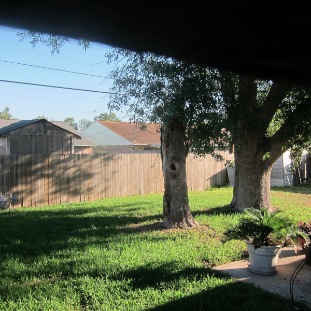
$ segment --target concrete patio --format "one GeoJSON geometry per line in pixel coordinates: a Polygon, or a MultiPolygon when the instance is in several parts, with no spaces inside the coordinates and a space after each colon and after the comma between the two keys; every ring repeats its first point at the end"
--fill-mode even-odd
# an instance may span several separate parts
{"type": "MultiPolygon", "coordinates": [[[[287,298],[291,299],[290,288],[290,282],[295,270],[304,259],[305,257],[304,252],[300,249],[296,255],[293,247],[284,247],[281,251],[277,266],[277,273],[273,275],[265,276],[252,273],[248,269],[248,259],[232,262],[213,268],[238,279],[236,280],[254,284],[256,286],[273,293],[281,295],[287,298]]],[[[311,308],[311,266],[305,264],[296,276],[293,285],[293,295],[294,301],[298,301],[303,302],[311,308]]]]}

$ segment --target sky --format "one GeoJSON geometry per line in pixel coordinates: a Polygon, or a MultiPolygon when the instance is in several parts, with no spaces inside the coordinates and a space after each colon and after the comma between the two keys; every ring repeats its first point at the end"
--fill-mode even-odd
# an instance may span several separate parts
{"type": "MultiPolygon", "coordinates": [[[[26,31],[22,29],[8,28],[0,25],[0,113],[7,107],[13,118],[28,120],[43,116],[50,120],[62,121],[67,117],[73,117],[77,123],[81,118],[93,121],[94,117],[104,112],[109,112],[107,107],[108,95],[103,93],[70,90],[14,83],[18,82],[47,85],[104,92],[109,92],[112,81],[106,78],[115,65],[108,66],[104,54],[114,47],[97,43],[91,43],[91,47],[85,50],[80,46],[76,40],[72,39],[61,48],[58,54],[51,54],[51,48],[38,44],[34,47],[29,43],[29,39],[21,41],[17,33],[26,31]]],[[[123,121],[127,121],[125,113],[113,111],[123,121]]]]}

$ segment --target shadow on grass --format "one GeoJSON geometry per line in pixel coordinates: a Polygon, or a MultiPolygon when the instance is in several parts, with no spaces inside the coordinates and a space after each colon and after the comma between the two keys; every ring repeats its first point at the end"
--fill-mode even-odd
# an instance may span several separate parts
{"type": "MultiPolygon", "coordinates": [[[[231,277],[221,272],[206,268],[187,268],[180,271],[174,272],[174,263],[160,266],[156,268],[144,267],[127,272],[122,276],[132,280],[132,285],[136,288],[143,289],[152,287],[155,288],[159,287],[159,284],[174,284],[174,282],[183,283],[182,279],[192,281],[203,282],[208,276],[207,288],[199,293],[191,295],[186,291],[182,295],[183,297],[169,302],[161,306],[148,309],[149,310],[211,310],[274,310],[294,310],[288,299],[281,296],[275,295],[258,288],[251,284],[247,284],[240,282],[229,282],[231,277]],[[219,281],[218,279],[227,280],[229,284],[219,281]]],[[[310,310],[307,306],[299,303],[299,310],[310,310]]]]}
{"type": "MultiPolygon", "coordinates": [[[[37,256],[53,254],[58,251],[62,251],[70,249],[84,250],[90,244],[104,246],[123,233],[136,235],[145,232],[165,230],[162,226],[162,215],[158,214],[153,214],[146,216],[134,216],[138,205],[134,203],[120,206],[73,207],[69,207],[50,209],[28,209],[9,212],[0,212],[0,260],[10,256],[14,256],[27,259],[35,259],[37,256]]],[[[194,217],[198,215],[206,214],[210,215],[222,213],[236,213],[228,204],[227,206],[217,207],[205,210],[196,211],[192,212],[194,217]]],[[[154,236],[155,239],[168,239],[169,235],[154,236]]],[[[149,204],[141,201],[139,204],[149,204]]]]}
{"type": "Polygon", "coordinates": [[[178,266],[177,262],[172,262],[167,264],[156,267],[144,266],[134,270],[130,270],[122,274],[122,278],[126,278],[132,280],[132,286],[136,289],[143,289],[151,287],[157,288],[160,283],[171,283],[178,282],[182,279],[196,280],[199,282],[208,275],[223,278],[230,279],[230,277],[218,271],[207,268],[188,268],[174,272],[178,266]]]}
{"type": "MultiPolygon", "coordinates": [[[[239,283],[234,283],[234,284],[218,286],[217,288],[207,289],[197,294],[187,296],[187,292],[182,298],[177,299],[156,307],[147,309],[146,311],[169,311],[173,310],[180,311],[218,311],[222,310],[239,311],[259,311],[263,310],[268,311],[288,311],[297,310],[292,306],[290,301],[280,296],[273,295],[256,288],[249,284],[239,283]]],[[[298,310],[303,311],[309,310],[308,307],[299,303],[297,304],[298,310]]]]}
{"type": "MultiPolygon", "coordinates": [[[[178,288],[184,282],[189,282],[189,286],[195,286],[195,282],[207,282],[207,289],[191,295],[186,289],[176,300],[171,300],[163,305],[148,310],[257,310],[261,310],[262,305],[265,310],[292,310],[288,301],[281,297],[260,291],[249,284],[237,283],[224,284],[225,279],[229,282],[229,277],[217,271],[206,268],[187,268],[180,270],[180,263],[174,261],[163,265],[155,266],[148,265],[110,275],[100,266],[95,267],[87,265],[87,259],[75,259],[64,253],[60,265],[49,267],[56,270],[38,271],[43,275],[56,275],[61,271],[61,275],[53,281],[57,282],[65,278],[84,276],[92,277],[102,283],[106,277],[121,281],[127,278],[134,289],[141,290],[152,288],[158,289],[161,284],[164,289],[174,287],[178,288]],[[214,281],[204,280],[208,277],[216,279],[214,281]],[[89,267],[82,271],[76,267],[89,267]],[[262,304],[262,299],[266,299],[268,303],[262,304]]],[[[43,211],[38,210],[22,212],[3,213],[0,218],[0,260],[10,256],[16,256],[27,261],[43,254],[46,255],[70,248],[82,250],[89,245],[89,238],[93,237],[91,244],[106,245],[113,236],[117,236],[121,233],[136,234],[137,232],[127,226],[134,224],[142,225],[146,222],[158,223],[145,226],[155,229],[160,222],[156,222],[162,215],[153,215],[138,217],[122,214],[122,211],[114,216],[106,216],[106,208],[96,207],[74,209],[43,211]]],[[[228,211],[228,207],[220,207],[195,213],[199,214],[206,213],[212,214],[228,211]]],[[[3,297],[9,297],[14,288],[1,288],[3,297]]],[[[33,275],[33,271],[17,271],[13,277],[18,281],[20,277],[19,273],[33,275]]],[[[162,239],[170,239],[170,237],[162,236],[153,238],[162,239]]],[[[308,310],[306,307],[299,310],[308,310]]]]}
{"type": "MultiPolygon", "coordinates": [[[[173,299],[163,305],[147,309],[148,311],[155,310],[163,311],[172,310],[186,310],[210,310],[243,310],[247,311],[251,310],[280,311],[292,311],[293,309],[290,300],[278,295],[272,294],[253,285],[237,281],[233,281],[231,277],[224,273],[207,268],[186,268],[181,270],[175,271],[179,264],[178,262],[171,262],[157,267],[145,266],[123,272],[113,277],[116,280],[124,281],[126,278],[131,284],[132,290],[147,290],[152,288],[164,291],[168,289],[170,290],[176,286],[176,290],[183,298],[173,299]],[[202,283],[206,284],[206,288],[202,291],[196,294],[189,294],[197,286],[193,282],[198,284],[202,283]],[[181,292],[180,286],[184,286],[184,291],[181,292]]],[[[296,302],[296,306],[302,311],[310,310],[306,305],[296,302]]],[[[98,277],[95,273],[92,277],[98,277]]]]}
{"type": "MultiPolygon", "coordinates": [[[[77,280],[86,275],[101,282],[108,278],[122,282],[125,280],[129,281],[134,292],[135,290],[143,291],[152,288],[161,291],[169,290],[174,297],[166,297],[165,299],[170,300],[162,305],[143,310],[153,311],[182,310],[188,311],[191,310],[243,310],[247,311],[252,310],[257,311],[261,310],[270,311],[289,311],[294,310],[289,300],[255,287],[254,285],[241,282],[234,282],[229,276],[218,271],[206,268],[187,268],[176,271],[178,263],[173,262],[156,267],[146,266],[131,270],[121,272],[118,274],[105,276],[102,271],[93,270],[83,273],[76,274],[77,280]],[[172,290],[176,287],[176,295],[172,290]],[[196,284],[206,284],[199,286],[196,284]]],[[[13,290],[19,291],[25,286],[29,286],[29,284],[20,285],[21,288],[2,288],[2,297],[10,297],[13,290]]],[[[300,311],[311,310],[303,304],[297,303],[300,311]]],[[[55,278],[50,282],[59,282],[70,275],[65,274],[60,278],[55,278]]],[[[75,280],[75,287],[79,296],[83,294],[83,291],[79,291],[79,282],[75,280]]],[[[36,286],[37,284],[30,284],[36,286]]]]}
{"type": "Polygon", "coordinates": [[[228,205],[221,206],[199,211],[198,210],[194,211],[192,211],[192,215],[194,216],[201,215],[209,215],[226,214],[234,214],[238,212],[238,211],[233,208],[228,204],[228,205]]]}
{"type": "MultiPolygon", "coordinates": [[[[110,243],[111,239],[123,233],[136,235],[145,232],[165,230],[162,226],[162,215],[158,214],[154,214],[146,216],[135,216],[136,203],[124,205],[118,210],[118,207],[94,207],[90,208],[86,207],[57,209],[53,210],[35,209],[0,213],[0,259],[12,255],[21,258],[34,258],[41,255],[46,255],[72,248],[79,250],[83,250],[90,242],[89,238],[92,238],[91,244],[104,246],[106,243],[110,243]]],[[[210,209],[205,211],[196,211],[192,213],[195,215],[204,214],[229,213],[233,211],[227,206],[210,209]]],[[[162,235],[156,238],[166,239],[170,237],[162,235]]]]}
{"type": "MultiPolygon", "coordinates": [[[[59,210],[41,210],[10,212],[5,212],[0,214],[0,259],[9,255],[17,255],[20,257],[28,257],[33,258],[42,254],[47,255],[56,251],[62,250],[73,247],[80,251],[89,244],[88,239],[92,237],[92,244],[97,244],[104,245],[106,241],[112,237],[124,232],[128,234],[134,234],[138,232],[133,229],[129,228],[129,225],[142,224],[146,222],[154,222],[159,219],[162,215],[153,215],[138,217],[132,216],[128,213],[122,214],[122,212],[113,216],[107,216],[108,213],[105,208],[95,207],[93,208],[78,208],[59,210]]],[[[110,208],[109,214],[112,212],[110,208]]]]}

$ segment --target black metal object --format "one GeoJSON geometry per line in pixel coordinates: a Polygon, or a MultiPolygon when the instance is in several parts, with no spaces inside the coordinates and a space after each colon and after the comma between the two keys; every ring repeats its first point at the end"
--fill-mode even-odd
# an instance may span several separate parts
{"type": "Polygon", "coordinates": [[[294,283],[295,279],[300,271],[301,271],[303,267],[306,263],[306,261],[305,259],[301,261],[296,268],[293,273],[290,280],[290,293],[292,304],[295,310],[299,310],[300,309],[296,306],[294,298],[294,283]]]}
{"type": "Polygon", "coordinates": [[[8,209],[12,207],[12,205],[19,203],[19,199],[18,195],[13,195],[12,193],[8,192],[3,195],[4,194],[0,193],[0,209],[8,209]]]}

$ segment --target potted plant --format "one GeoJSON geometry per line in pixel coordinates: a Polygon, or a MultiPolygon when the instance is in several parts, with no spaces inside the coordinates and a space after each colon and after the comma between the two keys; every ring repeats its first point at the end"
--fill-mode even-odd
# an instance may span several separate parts
{"type": "Polygon", "coordinates": [[[290,242],[294,244],[293,239],[296,238],[299,231],[299,227],[289,219],[281,215],[279,210],[270,210],[267,208],[254,209],[256,208],[246,208],[242,217],[237,225],[229,229],[224,233],[227,240],[237,239],[246,241],[249,258],[248,269],[254,273],[264,275],[271,275],[277,273],[276,267],[279,255],[282,247],[290,242]]]}
{"type": "Polygon", "coordinates": [[[311,267],[311,220],[307,222],[300,221],[298,222],[298,226],[301,232],[298,233],[297,239],[298,243],[304,252],[305,254],[306,260],[306,264],[310,265],[311,267]]]}

